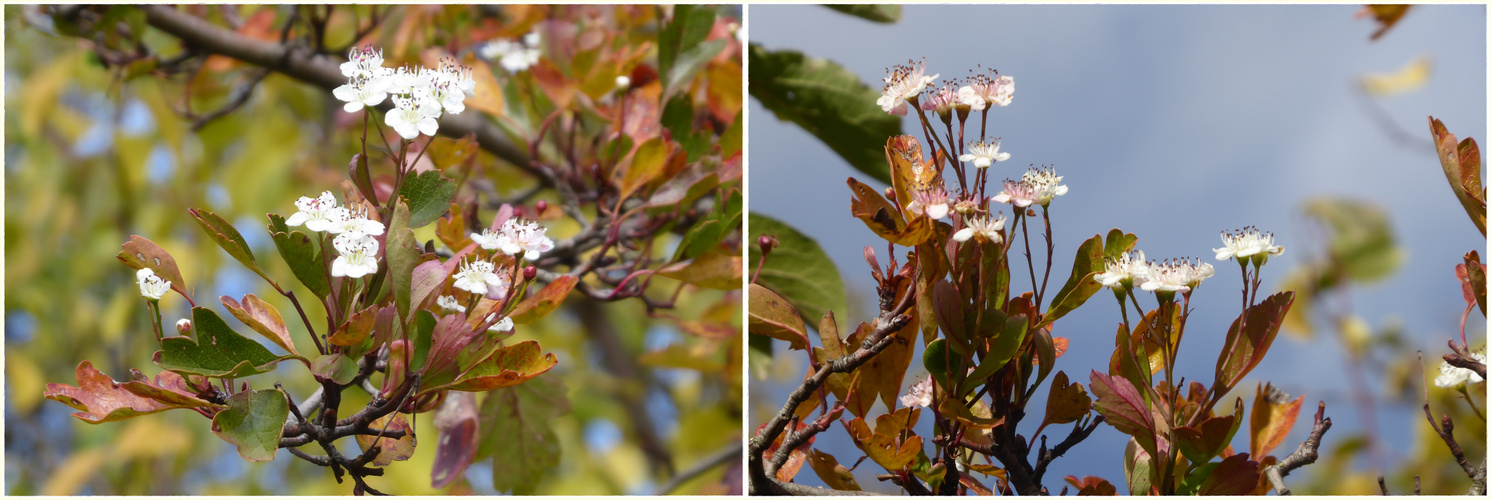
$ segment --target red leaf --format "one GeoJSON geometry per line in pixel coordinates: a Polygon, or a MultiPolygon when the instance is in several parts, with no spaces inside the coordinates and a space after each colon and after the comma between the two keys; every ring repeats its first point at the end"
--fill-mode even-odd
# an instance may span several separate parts
{"type": "Polygon", "coordinates": [[[459,479],[474,459],[478,445],[478,428],[477,407],[474,393],[454,391],[449,394],[443,405],[434,413],[433,422],[438,434],[436,454],[432,470],[432,488],[442,488],[459,479]]]}
{"type": "Polygon", "coordinates": [[[1201,495],[1241,495],[1251,493],[1257,484],[1259,476],[1259,463],[1249,460],[1248,453],[1240,453],[1223,460],[1205,479],[1201,484],[1197,493],[1201,495]]]}
{"type": "Polygon", "coordinates": [[[1105,417],[1106,421],[1116,429],[1135,438],[1144,449],[1152,456],[1156,454],[1153,417],[1147,406],[1141,393],[1128,380],[1121,377],[1111,377],[1096,371],[1090,371],[1090,389],[1098,398],[1093,407],[1105,417]]]}
{"type": "Polygon", "coordinates": [[[45,397],[61,402],[79,410],[74,416],[92,424],[121,420],[171,409],[199,407],[222,407],[195,397],[181,376],[173,372],[163,372],[155,377],[154,381],[142,380],[119,383],[99,371],[88,361],[83,361],[76,369],[77,387],[55,383],[47,384],[45,397]]]}
{"type": "Polygon", "coordinates": [[[1293,292],[1282,292],[1271,296],[1248,310],[1244,332],[1238,330],[1241,316],[1233,322],[1228,331],[1225,347],[1220,353],[1216,368],[1216,386],[1231,389],[1248,373],[1261,362],[1278,333],[1280,325],[1292,305],[1294,297],[1293,292]]]}

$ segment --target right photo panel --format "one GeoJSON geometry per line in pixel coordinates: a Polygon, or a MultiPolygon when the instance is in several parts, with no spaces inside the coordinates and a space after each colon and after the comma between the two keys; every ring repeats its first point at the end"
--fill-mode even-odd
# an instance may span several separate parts
{"type": "Polygon", "coordinates": [[[746,477],[749,494],[1036,495],[1486,494],[1486,199],[1480,150],[1487,128],[1487,18],[1485,5],[832,5],[752,5],[748,14],[748,359],[746,477]]]}

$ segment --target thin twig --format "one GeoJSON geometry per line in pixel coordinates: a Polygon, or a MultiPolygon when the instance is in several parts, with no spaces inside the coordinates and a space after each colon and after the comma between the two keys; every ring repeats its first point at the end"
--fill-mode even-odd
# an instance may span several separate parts
{"type": "Polygon", "coordinates": [[[653,495],[666,495],[685,483],[717,467],[739,459],[743,449],[743,445],[736,443],[701,460],[693,466],[678,473],[655,491],[653,495]]]}
{"type": "Polygon", "coordinates": [[[1271,485],[1278,495],[1291,495],[1289,488],[1283,483],[1283,478],[1295,469],[1315,462],[1318,457],[1318,450],[1322,437],[1331,426],[1331,418],[1324,417],[1325,403],[1321,401],[1315,414],[1313,428],[1308,438],[1300,444],[1296,451],[1276,464],[1265,468],[1264,473],[1271,485]]]}

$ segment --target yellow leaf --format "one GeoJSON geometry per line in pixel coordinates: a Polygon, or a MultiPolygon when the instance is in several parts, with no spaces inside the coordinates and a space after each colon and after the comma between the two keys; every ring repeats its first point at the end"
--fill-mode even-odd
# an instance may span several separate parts
{"type": "Polygon", "coordinates": [[[1360,77],[1359,81],[1365,91],[1376,97],[1385,97],[1417,90],[1423,87],[1428,81],[1432,71],[1433,59],[1427,55],[1420,55],[1403,67],[1393,73],[1383,74],[1367,74],[1360,77]]]}

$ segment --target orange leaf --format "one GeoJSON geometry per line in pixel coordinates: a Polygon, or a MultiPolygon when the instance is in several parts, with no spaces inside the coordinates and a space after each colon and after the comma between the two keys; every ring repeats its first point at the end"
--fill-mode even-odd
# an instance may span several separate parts
{"type": "Polygon", "coordinates": [[[1290,402],[1287,395],[1271,384],[1259,383],[1250,416],[1250,454],[1255,457],[1266,456],[1286,438],[1296,421],[1302,405],[1303,395],[1290,402]]]}
{"type": "Polygon", "coordinates": [[[280,314],[274,307],[251,293],[245,296],[241,304],[230,296],[221,296],[220,301],[234,316],[252,329],[268,338],[273,342],[296,356],[300,356],[296,349],[280,314]]]}
{"type": "Polygon", "coordinates": [[[361,448],[365,451],[373,446],[377,446],[380,450],[372,462],[373,466],[386,466],[395,461],[401,461],[408,460],[414,453],[417,441],[414,431],[404,415],[400,413],[392,413],[376,420],[369,424],[369,428],[381,431],[385,428],[389,431],[397,431],[401,430],[405,432],[403,437],[396,439],[374,435],[357,435],[356,440],[361,448]]]}
{"type": "Polygon", "coordinates": [[[565,299],[578,281],[576,277],[562,274],[547,285],[537,293],[529,296],[517,305],[509,315],[516,324],[530,324],[547,315],[557,308],[565,299]]]}

